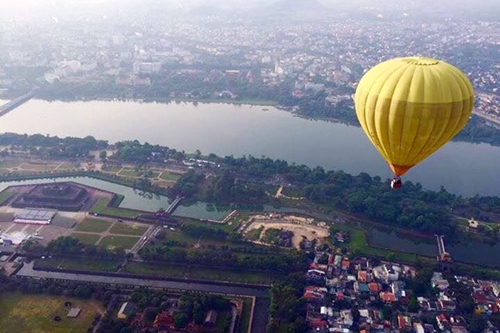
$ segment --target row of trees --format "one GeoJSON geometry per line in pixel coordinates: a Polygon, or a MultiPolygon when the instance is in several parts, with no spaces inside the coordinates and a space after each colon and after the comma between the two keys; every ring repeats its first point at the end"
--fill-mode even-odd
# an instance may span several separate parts
{"type": "Polygon", "coordinates": [[[107,141],[97,140],[93,136],[88,136],[84,138],[76,138],[72,137],[60,138],[56,136],[45,136],[40,134],[28,135],[24,134],[4,133],[0,135],[0,146],[10,146],[19,147],[24,150],[28,151],[33,155],[48,158],[67,158],[86,157],[91,150],[101,149],[107,147],[108,145],[107,141]]]}

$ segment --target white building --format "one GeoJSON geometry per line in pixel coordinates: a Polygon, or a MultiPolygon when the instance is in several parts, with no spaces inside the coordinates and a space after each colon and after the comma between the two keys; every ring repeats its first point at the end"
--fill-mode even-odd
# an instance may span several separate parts
{"type": "Polygon", "coordinates": [[[134,73],[156,73],[160,71],[161,69],[161,63],[157,62],[135,62],[133,65],[133,69],[134,73]]]}

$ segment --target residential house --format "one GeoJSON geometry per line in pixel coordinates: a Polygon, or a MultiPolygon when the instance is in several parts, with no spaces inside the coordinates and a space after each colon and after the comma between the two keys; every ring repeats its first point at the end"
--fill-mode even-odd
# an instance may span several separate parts
{"type": "Polygon", "coordinates": [[[392,303],[396,302],[396,298],[394,294],[391,292],[380,292],[379,296],[381,300],[385,303],[392,303]]]}

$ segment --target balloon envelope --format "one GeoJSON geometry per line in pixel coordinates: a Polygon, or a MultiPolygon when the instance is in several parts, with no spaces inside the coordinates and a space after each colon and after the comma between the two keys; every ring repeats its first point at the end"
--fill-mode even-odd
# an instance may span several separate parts
{"type": "Polygon", "coordinates": [[[457,68],[445,62],[423,57],[395,58],[379,64],[368,71],[360,81],[355,94],[355,104],[357,117],[363,129],[370,140],[387,162],[396,176],[401,176],[436,151],[454,137],[467,123],[470,118],[474,102],[473,88],[468,78],[457,68]]]}

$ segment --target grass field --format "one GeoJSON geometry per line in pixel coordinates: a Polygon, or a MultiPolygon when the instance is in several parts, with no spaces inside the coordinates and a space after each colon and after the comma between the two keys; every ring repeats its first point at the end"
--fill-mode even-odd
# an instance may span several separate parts
{"type": "Polygon", "coordinates": [[[102,169],[104,170],[102,171],[109,173],[116,173],[120,171],[121,169],[122,171],[122,167],[107,167],[102,169]]]}
{"type": "Polygon", "coordinates": [[[162,180],[156,180],[155,179],[154,184],[162,188],[170,188],[174,186],[175,184],[176,183],[162,180]]]}
{"type": "Polygon", "coordinates": [[[11,222],[14,218],[14,214],[12,213],[0,213],[0,222],[11,222]]]}
{"type": "Polygon", "coordinates": [[[238,333],[247,333],[249,325],[250,325],[250,320],[252,304],[252,299],[247,297],[243,298],[242,297],[243,303],[243,308],[242,312],[239,326],[238,333]]]}
{"type": "Polygon", "coordinates": [[[263,230],[264,230],[264,227],[261,227],[257,229],[254,229],[248,232],[245,236],[248,239],[252,241],[256,241],[259,240],[263,230]]]}
{"type": "Polygon", "coordinates": [[[19,333],[79,333],[83,332],[90,326],[94,318],[97,313],[103,313],[103,308],[100,303],[94,300],[90,300],[84,301],[72,298],[56,296],[40,295],[23,295],[19,293],[5,293],[0,299],[0,333],[10,333],[14,332],[19,333]],[[66,315],[69,310],[63,306],[66,301],[70,301],[74,307],[80,307],[82,310],[78,318],[67,318],[66,315]],[[51,320],[56,314],[63,319],[59,322],[55,322],[51,320]]]}
{"type": "Polygon", "coordinates": [[[36,171],[50,171],[54,169],[57,165],[47,164],[34,164],[24,163],[21,165],[21,169],[25,170],[36,171]]]}
{"type": "Polygon", "coordinates": [[[12,197],[13,193],[12,193],[7,190],[5,190],[0,193],[0,205],[2,205],[8,200],[12,197]]]}
{"type": "Polygon", "coordinates": [[[59,170],[71,170],[76,169],[78,168],[78,164],[67,162],[65,162],[56,169],[59,170]]]}
{"type": "Polygon", "coordinates": [[[78,224],[77,228],[75,229],[78,231],[89,232],[100,233],[105,231],[108,230],[112,223],[111,222],[100,219],[90,218],[86,218],[85,220],[78,224]]]}
{"type": "Polygon", "coordinates": [[[131,177],[139,177],[145,172],[138,170],[139,171],[135,171],[135,169],[129,168],[125,168],[121,171],[120,171],[118,175],[120,176],[131,177]]]}
{"type": "Polygon", "coordinates": [[[40,267],[54,268],[71,269],[83,270],[105,272],[116,272],[120,262],[111,260],[101,260],[103,259],[96,260],[88,258],[63,258],[65,259],[57,258],[52,258],[54,259],[37,260],[37,265],[40,267]]]}
{"type": "Polygon", "coordinates": [[[143,226],[133,225],[132,226],[127,224],[121,223],[115,223],[109,231],[109,233],[113,234],[126,235],[137,236],[141,236],[146,232],[148,228],[143,226]]]}
{"type": "Polygon", "coordinates": [[[99,199],[93,206],[90,211],[92,213],[104,214],[118,217],[129,218],[135,218],[140,213],[135,211],[113,207],[107,207],[109,200],[104,198],[103,199],[99,199]]]}
{"type": "Polygon", "coordinates": [[[155,265],[146,263],[132,262],[127,264],[126,268],[126,272],[134,274],[147,275],[157,276],[180,277],[184,277],[186,272],[186,267],[177,265],[155,265]]]}
{"type": "Polygon", "coordinates": [[[74,232],[74,233],[71,234],[72,237],[76,237],[81,243],[88,245],[93,245],[99,240],[100,236],[97,234],[90,234],[74,232]]]}
{"type": "Polygon", "coordinates": [[[139,237],[135,237],[115,236],[107,236],[102,239],[98,245],[99,245],[106,248],[112,247],[113,248],[117,248],[130,249],[136,244],[139,239],[139,237]]]}
{"type": "Polygon", "coordinates": [[[179,179],[182,175],[180,174],[169,172],[166,171],[161,173],[160,178],[166,180],[166,181],[170,181],[175,182],[179,180],[179,179]]]}
{"type": "Polygon", "coordinates": [[[229,233],[236,227],[236,223],[234,223],[230,225],[226,223],[227,224],[221,224],[207,223],[196,220],[186,219],[182,219],[182,223],[186,225],[201,226],[208,228],[210,228],[216,230],[221,230],[225,231],[229,233]]]}
{"type": "Polygon", "coordinates": [[[182,242],[189,244],[197,244],[198,242],[202,245],[209,245],[220,246],[226,244],[228,243],[223,240],[211,239],[212,238],[202,237],[201,238],[192,236],[178,231],[173,232],[173,231],[168,230],[165,236],[165,240],[175,241],[182,242]]]}
{"type": "Polygon", "coordinates": [[[19,167],[22,163],[23,162],[13,161],[1,161],[0,164],[0,168],[5,169],[11,168],[15,168],[19,167]]]}
{"type": "Polygon", "coordinates": [[[217,268],[211,268],[176,265],[166,263],[161,265],[157,264],[142,263],[132,262],[127,265],[126,271],[130,273],[146,275],[159,276],[178,277],[196,279],[218,281],[228,281],[240,283],[263,284],[271,284],[274,279],[274,277],[266,273],[242,271],[234,271],[217,268]]]}
{"type": "Polygon", "coordinates": [[[217,318],[215,327],[217,328],[218,332],[225,332],[224,328],[225,329],[227,322],[228,318],[230,320],[231,316],[232,316],[230,311],[227,311],[223,312],[219,312],[217,318]]]}

